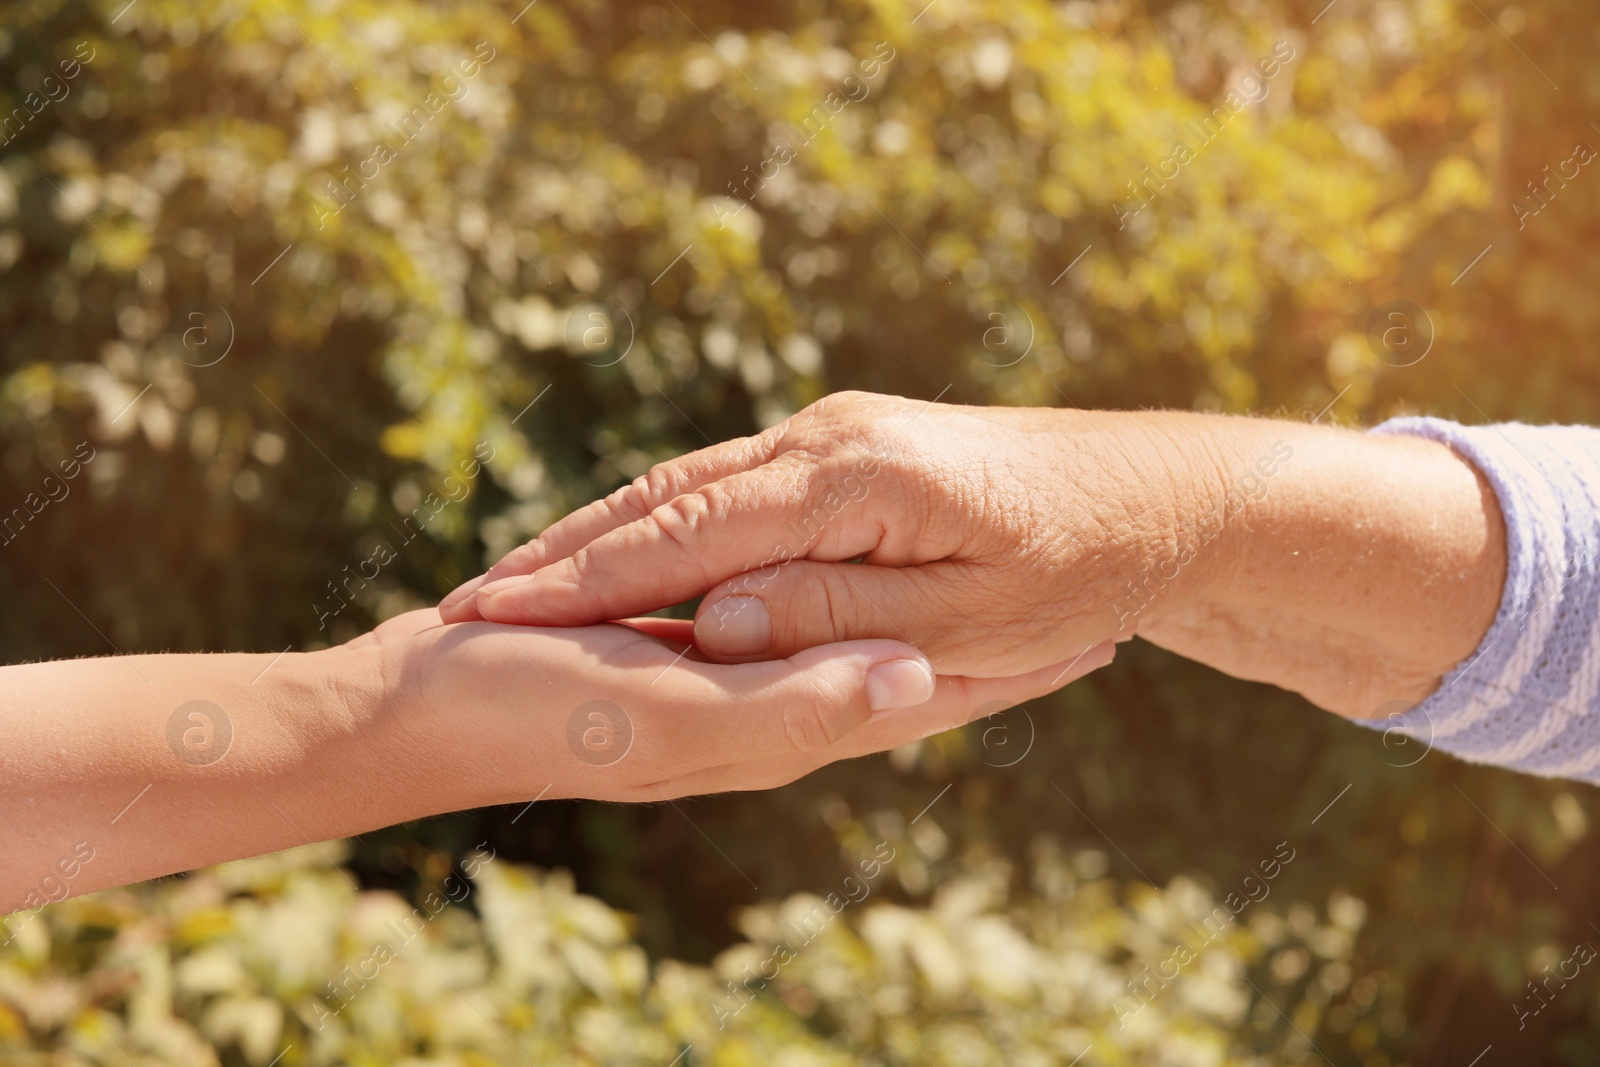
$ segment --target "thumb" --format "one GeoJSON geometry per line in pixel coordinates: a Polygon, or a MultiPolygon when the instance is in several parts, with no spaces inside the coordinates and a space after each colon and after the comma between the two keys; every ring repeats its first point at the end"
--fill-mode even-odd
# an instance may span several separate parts
{"type": "Polygon", "coordinates": [[[707,656],[726,662],[787,657],[815,646],[841,641],[876,638],[906,642],[929,654],[922,646],[931,636],[925,587],[930,578],[919,568],[897,568],[797,560],[773,568],[746,572],[710,590],[699,607],[694,626],[695,643],[707,656]]]}

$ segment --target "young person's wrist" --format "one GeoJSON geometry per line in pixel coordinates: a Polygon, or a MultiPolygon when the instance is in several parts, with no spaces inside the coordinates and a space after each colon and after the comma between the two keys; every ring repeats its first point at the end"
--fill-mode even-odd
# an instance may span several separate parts
{"type": "Polygon", "coordinates": [[[500,624],[477,622],[433,627],[379,644],[374,746],[392,752],[395,765],[409,768],[404,776],[414,797],[397,800],[402,807],[424,791],[432,814],[529,800],[542,793],[545,800],[588,795],[571,767],[555,762],[568,755],[555,744],[559,726],[548,717],[578,703],[562,678],[564,664],[549,661],[517,633],[486,633],[500,624]]]}
{"type": "Polygon", "coordinates": [[[450,712],[435,695],[423,663],[437,638],[429,632],[377,643],[354,643],[290,657],[269,672],[263,682],[282,672],[271,698],[295,742],[298,762],[286,773],[310,794],[322,796],[354,828],[331,835],[338,836],[473,806],[469,779],[460,772],[463,723],[450,721],[450,712]]]}

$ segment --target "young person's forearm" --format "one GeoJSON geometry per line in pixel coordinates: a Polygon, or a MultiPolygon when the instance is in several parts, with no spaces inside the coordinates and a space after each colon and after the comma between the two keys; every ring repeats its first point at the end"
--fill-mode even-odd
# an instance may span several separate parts
{"type": "MultiPolygon", "coordinates": [[[[315,653],[284,655],[157,655],[69,661],[0,668],[6,748],[0,760],[0,809],[10,844],[0,868],[0,915],[80,893],[366,831],[416,818],[482,806],[570,798],[654,802],[700,792],[776,787],[829,762],[893,748],[969,721],[977,710],[1032,700],[1109,661],[1113,647],[1024,676],[991,679],[937,678],[914,647],[892,640],[859,641],[802,651],[787,659],[735,666],[708,664],[686,655],[687,624],[662,619],[638,628],[616,625],[555,629],[441,624],[437,610],[404,613],[348,644],[315,653]]],[[[1,944],[25,919],[0,921],[1,944]]]]}
{"type": "Polygon", "coordinates": [[[450,798],[401,787],[417,770],[418,756],[406,717],[384,699],[377,649],[369,647],[283,655],[149,655],[22,665],[0,669],[0,692],[5,692],[6,754],[0,766],[0,804],[9,843],[0,880],[0,910],[13,911],[88,891],[363,831],[447,806],[450,798]]]}

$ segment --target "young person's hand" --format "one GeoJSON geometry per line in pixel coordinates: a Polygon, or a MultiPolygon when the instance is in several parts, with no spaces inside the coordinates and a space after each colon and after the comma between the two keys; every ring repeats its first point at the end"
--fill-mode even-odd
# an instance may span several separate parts
{"type": "Polygon", "coordinates": [[[690,794],[781,786],[827,763],[892,748],[971,721],[973,716],[1041,696],[1110,661],[1114,649],[1109,643],[1074,661],[1005,679],[935,677],[922,654],[902,642],[878,639],[837,643],[803,650],[785,659],[729,665],[706,662],[692,646],[692,623],[649,619],[569,629],[538,629],[481,622],[444,626],[433,609],[392,619],[366,639],[384,650],[388,688],[404,711],[426,725],[418,743],[434,754],[437,767],[466,790],[450,798],[452,808],[568,796],[623,801],[655,801],[690,794]]]}
{"type": "Polygon", "coordinates": [[[0,668],[5,699],[6,759],[0,763],[0,817],[9,835],[0,873],[0,914],[99,889],[487,804],[579,797],[654,802],[690,793],[779,786],[831,761],[897,746],[1048,691],[1110,659],[1110,646],[1051,671],[1006,680],[937,679],[918,651],[898,641],[866,640],[821,647],[765,664],[718,665],[701,661],[687,645],[689,625],[660,620],[547,631],[485,623],[447,625],[432,609],[407,613],[342,646],[302,654],[150,655],[48,662],[0,668]]]}

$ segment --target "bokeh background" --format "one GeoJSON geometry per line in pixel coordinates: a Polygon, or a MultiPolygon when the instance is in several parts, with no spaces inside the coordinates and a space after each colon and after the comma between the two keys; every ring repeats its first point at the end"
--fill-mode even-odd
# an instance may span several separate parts
{"type": "MultiPolygon", "coordinates": [[[[1494,0],[932,0],[705,0],[224,0],[9,0],[0,10],[0,505],[0,654],[8,661],[126,651],[315,649],[438,596],[558,516],[683,451],[761,428],[845,387],[972,403],[1209,409],[1362,424],[1408,410],[1482,420],[1596,422],[1600,179],[1587,164],[1600,140],[1600,8],[1575,0],[1520,5],[1494,0]],[[343,608],[329,593],[482,446],[496,458],[343,608]],[[1230,121],[1180,165],[1172,146],[1220,106],[1230,121]],[[42,505],[46,474],[81,447],[93,460],[42,505]]],[[[771,791],[644,808],[569,802],[466,813],[52,906],[20,923],[0,951],[0,1057],[6,1064],[1455,1064],[1600,1063],[1600,967],[1530,992],[1600,934],[1592,789],[1465,765],[1134,643],[1110,669],[1018,712],[771,791]],[[1230,893],[1265,894],[1136,1014],[1127,992],[1230,893]],[[781,922],[842,891],[858,896],[739,1010],[727,984],[770,969],[781,922]],[[345,1004],[327,984],[367,964],[390,919],[468,885],[345,1004]]]]}

